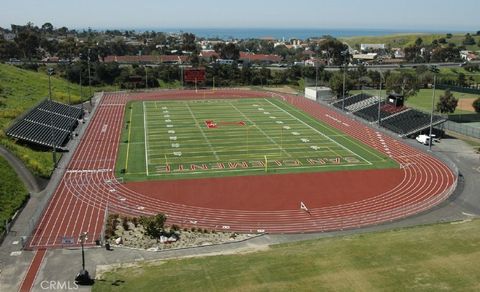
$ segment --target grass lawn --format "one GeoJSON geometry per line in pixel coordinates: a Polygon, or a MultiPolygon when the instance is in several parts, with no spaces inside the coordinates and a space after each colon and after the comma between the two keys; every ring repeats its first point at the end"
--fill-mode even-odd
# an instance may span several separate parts
{"type": "Polygon", "coordinates": [[[105,274],[93,285],[93,291],[158,291],[164,289],[172,291],[437,291],[441,290],[458,291],[479,291],[480,285],[480,220],[475,221],[441,224],[359,235],[323,239],[271,246],[268,250],[244,254],[214,256],[141,263],[134,267],[118,268],[105,274]]]}
{"type": "MultiPolygon", "coordinates": [[[[414,96],[409,97],[406,102],[406,106],[417,109],[427,112],[431,112],[431,106],[433,91],[432,89],[420,89],[418,93],[414,96]]],[[[469,93],[452,92],[455,98],[460,99],[473,98],[477,99],[480,95],[468,94],[469,93]]],[[[350,95],[356,94],[361,92],[368,93],[372,95],[378,95],[378,90],[354,90],[350,91],[350,95]]],[[[439,99],[444,93],[446,91],[437,89],[435,92],[435,106],[439,99]]],[[[468,114],[475,113],[472,111],[468,111],[457,109],[454,114],[468,114]]],[[[386,91],[383,90],[382,93],[385,97],[386,91]]]]}
{"type": "Polygon", "coordinates": [[[121,139],[120,154],[117,163],[117,175],[123,176],[127,180],[134,180],[217,176],[314,171],[324,171],[396,167],[396,163],[372,149],[355,141],[344,134],[308,116],[301,111],[280,100],[265,98],[261,99],[170,101],[150,101],[130,103],[126,108],[125,125],[121,139]],[[123,168],[125,173],[120,173],[123,168]]]}
{"type": "Polygon", "coordinates": [[[17,175],[13,169],[3,157],[0,157],[0,226],[0,233],[2,233],[4,229],[5,225],[5,221],[12,217],[16,211],[23,203],[28,197],[28,193],[22,182],[17,175]]]}

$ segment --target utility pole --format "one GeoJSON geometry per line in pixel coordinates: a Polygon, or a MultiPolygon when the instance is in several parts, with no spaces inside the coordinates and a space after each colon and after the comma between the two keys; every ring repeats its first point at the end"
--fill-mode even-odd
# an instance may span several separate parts
{"type": "Polygon", "coordinates": [[[433,87],[432,100],[431,115],[430,119],[429,138],[429,151],[431,151],[433,141],[432,137],[433,125],[434,105],[435,99],[436,79],[437,74],[439,73],[439,69],[435,66],[430,67],[430,71],[434,74],[433,87]]]}

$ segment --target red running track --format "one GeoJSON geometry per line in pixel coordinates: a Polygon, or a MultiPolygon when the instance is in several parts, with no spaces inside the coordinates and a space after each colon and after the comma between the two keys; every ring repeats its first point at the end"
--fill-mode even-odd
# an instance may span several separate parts
{"type": "Polygon", "coordinates": [[[83,138],[72,158],[60,183],[31,237],[29,244],[31,248],[44,248],[61,247],[61,237],[66,236],[77,238],[81,232],[89,232],[88,245],[100,237],[107,205],[109,211],[129,215],[146,215],[161,212],[167,214],[169,223],[187,227],[195,226],[210,229],[246,232],[290,233],[327,231],[365,226],[405,217],[429,209],[446,199],[453,191],[456,185],[456,176],[444,163],[399,141],[351,119],[333,110],[302,97],[255,91],[229,89],[206,93],[191,91],[161,91],[145,93],[123,93],[107,94],[103,96],[83,138]],[[119,184],[114,177],[114,170],[126,102],[130,100],[190,99],[207,98],[245,98],[264,97],[268,95],[282,99],[318,119],[389,156],[401,165],[400,169],[253,176],[119,184]],[[308,213],[299,209],[299,201],[304,201],[309,208],[308,213]]]}

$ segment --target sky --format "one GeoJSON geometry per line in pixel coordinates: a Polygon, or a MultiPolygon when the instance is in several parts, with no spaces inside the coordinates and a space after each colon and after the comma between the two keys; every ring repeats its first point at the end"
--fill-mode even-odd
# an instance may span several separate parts
{"type": "Polygon", "coordinates": [[[233,1],[205,0],[199,1],[127,0],[23,0],[9,1],[3,0],[0,6],[0,27],[8,27],[12,24],[24,24],[31,22],[38,26],[50,21],[55,27],[65,26],[69,28],[81,29],[90,27],[96,29],[114,28],[127,29],[196,28],[332,28],[348,29],[352,28],[409,30],[428,31],[480,31],[480,0],[398,0],[394,1],[378,0],[288,0],[249,0],[233,1]]]}

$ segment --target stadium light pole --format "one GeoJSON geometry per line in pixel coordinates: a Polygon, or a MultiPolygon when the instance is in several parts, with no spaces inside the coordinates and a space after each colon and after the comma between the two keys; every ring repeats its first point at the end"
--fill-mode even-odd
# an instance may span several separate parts
{"type": "Polygon", "coordinates": [[[145,68],[145,88],[148,89],[148,75],[147,66],[143,67],[145,68]]]}
{"type": "Polygon", "coordinates": [[[348,67],[347,61],[348,49],[345,49],[347,50],[341,52],[341,55],[344,56],[344,62],[343,79],[343,90],[342,107],[342,111],[346,110],[345,109],[345,95],[346,79],[346,75],[347,65],[348,67]]]}
{"type": "Polygon", "coordinates": [[[83,285],[90,285],[92,284],[92,280],[87,270],[85,270],[85,257],[84,246],[85,242],[88,238],[87,237],[87,232],[83,232],[79,237],[82,253],[82,269],[77,275],[75,278],[75,282],[78,284],[83,285]]]}
{"type": "Polygon", "coordinates": [[[91,87],[91,78],[90,61],[90,54],[91,50],[89,47],[88,52],[88,57],[87,55],[88,64],[88,73],[89,89],[89,99],[91,105],[92,94],[91,87]]]}
{"type": "Polygon", "coordinates": [[[436,77],[439,72],[439,70],[436,66],[432,66],[431,68],[430,66],[430,71],[432,72],[434,77],[433,82],[433,83],[432,104],[430,122],[429,133],[429,151],[431,151],[432,145],[432,141],[433,122],[434,108],[435,97],[436,81],[436,77]]]}
{"type": "Polygon", "coordinates": [[[380,80],[379,78],[380,83],[379,90],[379,96],[378,113],[378,125],[380,128],[381,122],[381,102],[382,86],[383,74],[382,75],[381,71],[378,71],[380,75],[380,80]]]}
{"type": "Polygon", "coordinates": [[[56,152],[56,150],[54,138],[55,138],[53,126],[53,115],[52,100],[51,81],[51,75],[54,74],[54,69],[50,67],[47,71],[48,75],[49,94],[49,98],[50,116],[49,114],[50,120],[50,129],[52,148],[52,156],[54,167],[55,168],[57,167],[56,152]]]}

